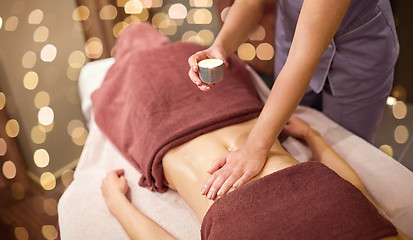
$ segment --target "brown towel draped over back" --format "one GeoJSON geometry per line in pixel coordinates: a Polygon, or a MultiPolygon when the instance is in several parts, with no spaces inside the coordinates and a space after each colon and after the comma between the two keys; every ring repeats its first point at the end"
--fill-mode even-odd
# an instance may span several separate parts
{"type": "Polygon", "coordinates": [[[165,42],[165,37],[158,33],[154,33],[154,29],[147,24],[138,24],[130,27],[123,32],[117,43],[117,50],[116,61],[108,72],[102,85],[92,96],[95,119],[97,124],[103,132],[118,149],[142,174],[139,184],[152,190],[163,192],[167,190],[167,184],[163,174],[162,161],[163,156],[169,149],[182,144],[202,134],[230,125],[246,121],[258,116],[262,108],[262,104],[257,95],[242,61],[234,56],[230,57],[224,80],[207,92],[200,91],[191,81],[188,76],[189,67],[187,60],[191,55],[204,48],[194,44],[178,42],[174,43],[165,42]],[[131,41],[142,36],[150,36],[150,38],[137,41],[131,41]],[[128,45],[133,42],[138,45],[128,45]]]}
{"type": "Polygon", "coordinates": [[[327,239],[342,240],[356,239],[361,240],[373,240],[389,236],[397,235],[397,231],[391,223],[379,214],[377,210],[359,190],[323,164],[316,162],[305,162],[282,170],[249,183],[217,200],[211,207],[202,221],[201,235],[203,240],[261,239],[259,240],[289,239],[294,240],[298,239],[315,240],[327,239]]]}

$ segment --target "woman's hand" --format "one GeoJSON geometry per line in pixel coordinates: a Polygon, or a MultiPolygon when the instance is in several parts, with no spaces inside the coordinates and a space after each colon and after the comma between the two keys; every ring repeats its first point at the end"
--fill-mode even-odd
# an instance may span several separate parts
{"type": "Polygon", "coordinates": [[[215,160],[212,165],[210,170],[208,172],[213,175],[210,178],[201,190],[201,194],[206,196],[210,199],[215,199],[216,196],[222,196],[232,187],[237,188],[247,182],[261,171],[266,161],[266,154],[262,154],[256,151],[251,151],[245,146],[237,150],[229,153],[215,160]]]}
{"type": "Polygon", "coordinates": [[[110,211],[120,197],[124,197],[128,189],[127,181],[125,177],[124,176],[124,171],[123,169],[119,169],[117,170],[113,170],[108,172],[106,176],[102,181],[101,190],[106,203],[110,211]]]}
{"type": "Polygon", "coordinates": [[[309,131],[312,129],[308,123],[297,117],[293,116],[289,119],[289,120],[284,128],[284,131],[289,135],[296,138],[303,140],[305,140],[308,135],[309,131]]]}
{"type": "Polygon", "coordinates": [[[206,59],[220,59],[224,61],[224,66],[228,68],[228,64],[226,61],[226,53],[224,48],[218,45],[212,45],[212,46],[205,50],[197,52],[188,59],[188,64],[190,65],[190,69],[188,74],[191,80],[198,86],[201,91],[207,91],[215,84],[211,85],[203,83],[199,77],[198,73],[199,71],[198,62],[203,60],[206,59]]]}

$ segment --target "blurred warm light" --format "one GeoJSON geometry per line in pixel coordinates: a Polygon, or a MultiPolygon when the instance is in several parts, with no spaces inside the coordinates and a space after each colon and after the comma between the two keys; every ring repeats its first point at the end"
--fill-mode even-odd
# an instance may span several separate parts
{"type": "Polygon", "coordinates": [[[162,34],[170,36],[173,35],[175,35],[177,31],[177,25],[175,21],[171,20],[168,26],[169,27],[163,28],[159,28],[159,30],[162,34]]]}
{"type": "Polygon", "coordinates": [[[124,7],[125,5],[129,0],[117,0],[117,5],[120,7],[124,7]]]}
{"type": "Polygon", "coordinates": [[[64,186],[67,187],[70,185],[73,180],[74,171],[70,169],[66,170],[62,173],[61,179],[64,186]]]}
{"type": "Polygon", "coordinates": [[[262,25],[258,25],[256,29],[252,32],[250,33],[249,38],[250,40],[255,41],[262,41],[265,37],[266,33],[264,27],[262,25]]]}
{"type": "Polygon", "coordinates": [[[241,59],[245,61],[249,61],[253,59],[254,59],[255,55],[256,54],[255,49],[253,45],[249,43],[242,43],[238,49],[238,55],[241,59]]]}
{"type": "Polygon", "coordinates": [[[194,7],[212,7],[213,1],[214,0],[190,0],[190,5],[194,7]]]}
{"type": "Polygon", "coordinates": [[[270,60],[273,58],[274,54],[274,50],[271,44],[265,43],[260,43],[256,50],[257,57],[261,60],[270,60]]]}
{"type": "Polygon", "coordinates": [[[5,161],[2,168],[3,174],[7,179],[12,179],[16,176],[16,172],[17,173],[15,164],[11,161],[5,161]]]}
{"type": "Polygon", "coordinates": [[[212,15],[210,11],[206,9],[191,9],[188,14],[187,20],[189,24],[210,24],[212,20],[212,15]]]}
{"type": "Polygon", "coordinates": [[[29,235],[27,231],[24,227],[16,227],[14,231],[15,236],[17,240],[27,240],[29,239],[29,235]]]}
{"type": "Polygon", "coordinates": [[[24,199],[25,195],[25,189],[24,187],[21,183],[17,182],[16,182],[11,185],[11,193],[14,199],[19,200],[20,200],[24,199]]]}
{"type": "Polygon", "coordinates": [[[141,0],[143,7],[144,8],[152,8],[152,0],[141,0]]]}
{"type": "Polygon", "coordinates": [[[49,107],[43,107],[39,110],[38,115],[38,120],[40,124],[45,125],[49,125],[53,122],[54,118],[54,114],[53,110],[49,107]]]}
{"type": "Polygon", "coordinates": [[[6,154],[7,150],[7,145],[6,141],[2,138],[0,138],[0,156],[4,156],[6,154]]]}
{"type": "Polygon", "coordinates": [[[224,22],[228,13],[230,9],[230,7],[227,7],[222,10],[220,15],[221,17],[222,22],[224,22]]]}
{"type": "Polygon", "coordinates": [[[74,119],[70,121],[68,125],[67,123],[67,135],[68,133],[71,137],[73,134],[73,130],[75,130],[77,128],[82,128],[84,127],[83,122],[77,119],[74,119]]]}
{"type": "Polygon", "coordinates": [[[43,19],[43,11],[42,11],[38,9],[34,10],[29,14],[28,21],[29,24],[40,24],[43,19]]]}
{"type": "Polygon", "coordinates": [[[43,207],[46,214],[50,216],[54,216],[57,215],[57,201],[55,199],[49,198],[50,199],[45,199],[43,203],[43,207]]]}
{"type": "Polygon", "coordinates": [[[182,19],[186,18],[188,11],[187,13],[187,9],[183,4],[177,3],[170,6],[168,13],[170,18],[173,19],[182,19]]]}
{"type": "Polygon", "coordinates": [[[391,95],[395,97],[397,99],[401,100],[405,100],[407,96],[407,94],[406,90],[403,86],[399,85],[396,85],[392,90],[391,95]]]}
{"type": "Polygon", "coordinates": [[[103,51],[102,41],[98,38],[96,37],[92,37],[88,39],[85,44],[85,50],[87,57],[92,58],[98,58],[102,55],[103,51]]]}
{"type": "Polygon", "coordinates": [[[2,28],[3,20],[0,16],[0,30],[2,28]]]}
{"type": "Polygon", "coordinates": [[[88,19],[90,14],[90,11],[88,7],[82,5],[82,6],[77,7],[73,12],[72,15],[73,20],[78,21],[84,21],[88,19]]]}
{"type": "Polygon", "coordinates": [[[80,103],[79,101],[78,88],[77,86],[73,86],[67,90],[67,94],[66,95],[67,100],[72,104],[75,104],[76,105],[80,103]]]}
{"type": "Polygon", "coordinates": [[[7,31],[15,31],[17,29],[19,21],[17,17],[15,16],[11,16],[13,17],[10,17],[6,20],[4,28],[7,31]]]}
{"type": "Polygon", "coordinates": [[[168,15],[164,13],[160,12],[155,14],[152,19],[152,25],[156,28],[168,28],[171,23],[171,21],[168,15]]]}
{"type": "Polygon", "coordinates": [[[73,81],[77,81],[80,73],[80,69],[78,68],[73,68],[69,66],[67,69],[66,74],[69,79],[73,81]]]}
{"type": "Polygon", "coordinates": [[[50,103],[50,97],[48,93],[44,91],[41,91],[37,93],[34,100],[34,104],[37,109],[41,109],[43,107],[47,107],[50,103]]]}
{"type": "Polygon", "coordinates": [[[86,57],[84,53],[83,52],[79,50],[74,50],[70,55],[68,59],[69,66],[73,68],[79,68],[83,67],[86,61],[86,57]]]}
{"type": "MultiPolygon", "coordinates": [[[[152,8],[158,8],[163,6],[163,0],[152,0],[151,7],[152,8]]],[[[145,0],[147,1],[149,0],[145,0]]]]}
{"type": "Polygon", "coordinates": [[[31,138],[33,142],[37,144],[41,144],[45,142],[46,138],[46,132],[44,128],[45,127],[40,126],[36,126],[32,128],[31,133],[31,138]]]}
{"type": "Polygon", "coordinates": [[[83,127],[77,127],[72,131],[71,136],[73,143],[79,146],[83,146],[85,143],[88,135],[88,131],[83,127]]]}
{"type": "Polygon", "coordinates": [[[6,103],[6,98],[3,92],[0,92],[0,109],[1,111],[4,107],[6,103]]]}
{"type": "Polygon", "coordinates": [[[23,55],[22,60],[22,66],[25,68],[31,68],[35,65],[37,60],[37,56],[36,56],[35,52],[31,51],[28,51],[23,55]]]}
{"type": "Polygon", "coordinates": [[[6,132],[6,133],[9,137],[13,138],[17,136],[19,132],[19,123],[14,119],[10,119],[6,124],[5,128],[6,132]]]}
{"type": "Polygon", "coordinates": [[[382,145],[378,148],[389,156],[392,157],[393,157],[393,150],[391,146],[387,145],[382,145]]]}
{"type": "Polygon", "coordinates": [[[387,99],[386,103],[388,103],[386,104],[392,106],[396,103],[397,99],[391,96],[390,95],[387,99]]]}
{"type": "Polygon", "coordinates": [[[36,150],[33,156],[34,161],[37,167],[42,168],[48,166],[50,159],[48,152],[44,149],[40,149],[36,150]]]}
{"type": "Polygon", "coordinates": [[[128,25],[126,22],[122,21],[120,22],[118,22],[113,28],[113,35],[117,38],[120,34],[128,25]]]}
{"type": "Polygon", "coordinates": [[[125,13],[128,14],[138,14],[142,12],[143,6],[140,0],[130,0],[125,4],[124,9],[125,13]]]}
{"type": "Polygon", "coordinates": [[[198,35],[203,41],[203,45],[208,46],[212,44],[215,38],[214,33],[211,31],[207,29],[205,29],[201,30],[198,34],[198,35]]]}
{"type": "Polygon", "coordinates": [[[57,54],[57,50],[55,46],[51,44],[48,44],[44,46],[41,51],[40,58],[45,62],[51,62],[55,59],[57,54]]]}
{"type": "MultiPolygon", "coordinates": [[[[124,19],[124,22],[128,24],[128,25],[133,23],[140,22],[141,22],[141,19],[136,15],[132,15],[124,19]]],[[[145,8],[142,12],[142,13],[147,12],[147,10],[145,11],[144,12],[145,8]]],[[[140,15],[142,15],[141,13],[140,15]]]]}
{"type": "Polygon", "coordinates": [[[23,84],[26,89],[31,90],[35,89],[38,83],[39,78],[37,73],[32,71],[30,71],[26,73],[23,80],[23,84]]]}
{"type": "Polygon", "coordinates": [[[38,125],[42,127],[43,127],[46,132],[49,132],[53,130],[54,126],[54,122],[53,122],[49,125],[38,125]]]}
{"type": "Polygon", "coordinates": [[[116,7],[110,4],[108,4],[101,8],[99,15],[102,20],[111,20],[115,19],[117,15],[117,11],[116,7]]]}
{"type": "Polygon", "coordinates": [[[42,231],[43,237],[47,239],[48,240],[55,240],[57,237],[57,232],[56,228],[52,225],[45,225],[42,227],[42,231]]]}
{"type": "Polygon", "coordinates": [[[406,104],[402,101],[396,101],[396,102],[393,106],[392,110],[393,114],[396,119],[402,119],[406,117],[407,113],[407,108],[406,104]]]}
{"type": "Polygon", "coordinates": [[[406,143],[409,137],[409,132],[407,127],[403,125],[400,125],[396,127],[394,133],[394,138],[397,143],[402,144],[406,143]]]}
{"type": "Polygon", "coordinates": [[[188,31],[183,34],[181,39],[183,40],[181,41],[190,41],[190,39],[197,36],[197,33],[194,31],[188,31]]]}
{"type": "Polygon", "coordinates": [[[35,31],[33,35],[33,38],[35,42],[44,42],[48,39],[49,35],[49,30],[48,28],[44,26],[39,26],[35,31]]]}
{"type": "Polygon", "coordinates": [[[55,188],[56,184],[56,179],[54,175],[52,173],[48,172],[44,172],[40,177],[40,183],[42,187],[46,190],[51,190],[55,188]]]}

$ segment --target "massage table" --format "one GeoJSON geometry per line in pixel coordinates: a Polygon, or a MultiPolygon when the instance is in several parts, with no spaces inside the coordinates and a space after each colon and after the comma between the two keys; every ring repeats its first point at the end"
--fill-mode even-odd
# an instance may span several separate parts
{"type": "MultiPolygon", "coordinates": [[[[89,130],[89,135],[74,174],[74,179],[62,196],[58,205],[60,234],[62,239],[128,239],[127,235],[116,219],[107,208],[100,188],[102,179],[109,170],[123,168],[129,185],[127,196],[136,207],[144,214],[158,223],[175,237],[179,239],[200,239],[200,224],[191,209],[175,191],[169,190],[165,193],[152,192],[138,185],[138,181],[141,175],[117,150],[99,129],[94,120],[91,96],[92,92],[100,86],[108,69],[114,62],[113,58],[88,63],[84,66],[79,77],[79,87],[82,111],[87,122],[89,130]]],[[[368,192],[391,222],[413,238],[413,173],[398,162],[362,139],[343,128],[318,111],[305,107],[299,106],[294,114],[306,121],[322,135],[326,140],[358,173],[368,192]]],[[[312,153],[306,145],[290,137],[282,143],[285,149],[301,162],[309,161],[312,153]]],[[[269,89],[256,72],[247,66],[260,97],[264,102],[269,93],[269,89]]]]}

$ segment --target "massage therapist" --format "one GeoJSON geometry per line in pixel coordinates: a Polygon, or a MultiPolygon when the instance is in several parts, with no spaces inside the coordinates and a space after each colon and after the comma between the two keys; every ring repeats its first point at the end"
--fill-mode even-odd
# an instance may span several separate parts
{"type": "MultiPolygon", "coordinates": [[[[386,100],[391,90],[395,63],[399,52],[399,46],[389,0],[278,0],[275,39],[276,46],[275,67],[276,78],[268,99],[244,146],[214,161],[209,172],[212,176],[200,192],[212,198],[224,194],[232,187],[239,187],[261,171],[271,146],[299,103],[312,107],[316,107],[333,120],[368,141],[372,141],[382,115],[386,100]]],[[[202,91],[207,91],[212,87],[220,87],[205,84],[199,79],[197,62],[210,58],[218,58],[223,60],[236,51],[240,44],[246,40],[249,33],[256,27],[262,16],[265,0],[236,0],[230,9],[221,30],[212,46],[191,56],[188,60],[190,66],[189,77],[202,91]]]]}

